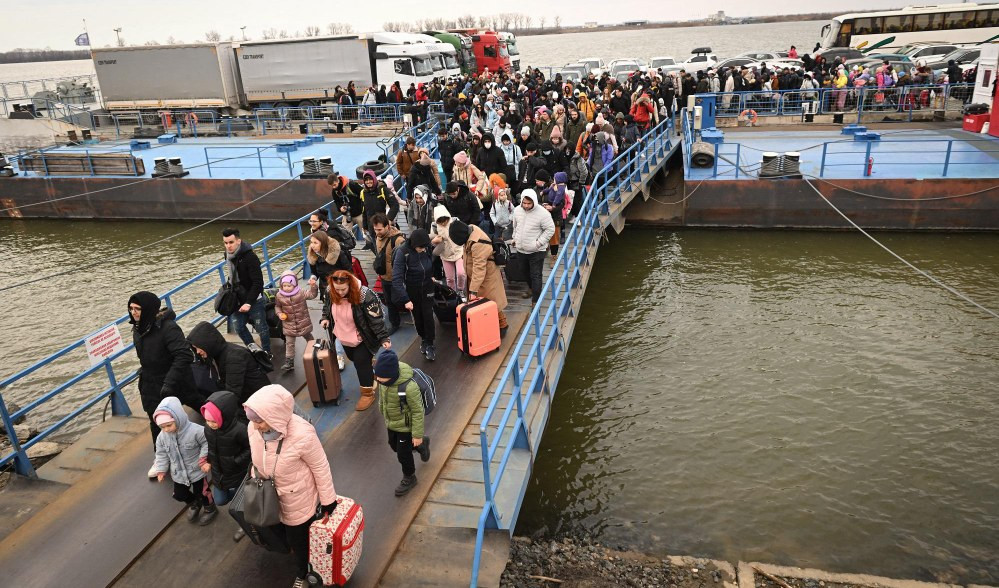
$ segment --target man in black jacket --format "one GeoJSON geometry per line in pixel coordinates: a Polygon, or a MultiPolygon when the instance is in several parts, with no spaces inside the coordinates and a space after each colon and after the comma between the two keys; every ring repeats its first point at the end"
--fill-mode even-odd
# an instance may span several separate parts
{"type": "Polygon", "coordinates": [[[418,228],[413,231],[408,240],[393,252],[393,278],[391,286],[393,291],[392,297],[394,302],[412,313],[416,330],[421,339],[421,353],[430,361],[434,361],[436,357],[435,346],[435,327],[433,306],[434,286],[432,279],[433,275],[433,259],[429,250],[430,240],[427,230],[418,228]]]}
{"type": "MultiPolygon", "coordinates": [[[[129,297],[128,306],[134,347],[140,363],[138,384],[142,406],[149,417],[153,445],[161,429],[153,420],[152,416],[161,400],[169,396],[176,396],[185,404],[198,411],[205,398],[197,392],[191,368],[194,357],[181,329],[175,322],[175,313],[169,308],[160,311],[161,302],[158,296],[148,291],[141,291],[129,297]]],[[[150,477],[155,477],[157,472],[150,470],[150,477]]]]}
{"type": "Polygon", "coordinates": [[[259,389],[271,383],[257,361],[246,347],[233,343],[228,343],[215,326],[204,321],[197,324],[188,335],[187,340],[201,358],[215,363],[223,388],[233,393],[243,402],[259,389]]]}
{"type": "Polygon", "coordinates": [[[457,218],[467,224],[478,224],[481,216],[481,210],[476,198],[471,192],[468,187],[461,182],[450,182],[447,186],[445,197],[442,203],[447,209],[453,218],[457,218]]]}
{"type": "Polygon", "coordinates": [[[241,340],[246,344],[253,344],[253,339],[247,327],[247,322],[252,321],[261,341],[261,348],[270,356],[271,347],[269,327],[266,318],[266,300],[262,296],[264,285],[260,261],[250,245],[241,240],[239,230],[232,228],[227,228],[222,231],[226,263],[240,306],[236,312],[229,316],[230,329],[238,334],[241,340]]]}
{"type": "Polygon", "coordinates": [[[477,154],[475,164],[487,177],[495,173],[506,173],[506,159],[502,150],[496,143],[495,138],[492,133],[487,132],[483,136],[482,143],[482,147],[477,154]]]}

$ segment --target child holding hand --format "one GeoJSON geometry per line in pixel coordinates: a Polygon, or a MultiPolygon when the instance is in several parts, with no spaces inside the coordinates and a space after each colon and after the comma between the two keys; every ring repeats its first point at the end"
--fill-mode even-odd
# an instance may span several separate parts
{"type": "Polygon", "coordinates": [[[317,281],[314,275],[309,279],[307,291],[300,287],[296,275],[290,271],[286,271],[281,276],[279,282],[279,291],[275,301],[275,308],[278,318],[282,321],[286,347],[285,361],[282,367],[283,371],[290,371],[294,369],[294,361],[297,337],[302,337],[306,342],[314,340],[312,333],[313,326],[306,301],[317,297],[318,293],[317,281]]]}
{"type": "Polygon", "coordinates": [[[206,492],[207,474],[211,469],[207,459],[208,446],[203,427],[195,423],[191,423],[178,398],[171,396],[163,399],[153,414],[153,420],[160,427],[161,433],[155,440],[156,458],[153,466],[158,482],[162,482],[169,471],[174,487],[173,498],[188,505],[188,511],[186,517],[189,522],[207,525],[217,516],[217,509],[206,492]]]}

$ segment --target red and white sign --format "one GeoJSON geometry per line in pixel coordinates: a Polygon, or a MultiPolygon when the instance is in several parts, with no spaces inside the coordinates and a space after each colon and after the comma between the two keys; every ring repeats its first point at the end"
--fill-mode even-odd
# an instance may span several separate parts
{"type": "Polygon", "coordinates": [[[116,324],[112,324],[107,327],[87,337],[85,343],[89,359],[92,366],[99,364],[108,357],[124,349],[124,343],[116,324]]]}

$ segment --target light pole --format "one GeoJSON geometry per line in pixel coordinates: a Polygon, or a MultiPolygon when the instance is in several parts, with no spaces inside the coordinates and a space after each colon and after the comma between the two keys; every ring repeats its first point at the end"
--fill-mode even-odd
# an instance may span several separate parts
{"type": "Polygon", "coordinates": [[[120,32],[123,30],[120,27],[118,28],[113,29],[116,34],[117,41],[117,45],[120,46],[122,45],[120,37],[120,32]]]}
{"type": "Polygon", "coordinates": [[[242,35],[242,40],[245,41],[247,40],[245,33],[246,26],[245,25],[240,27],[242,35]]]}

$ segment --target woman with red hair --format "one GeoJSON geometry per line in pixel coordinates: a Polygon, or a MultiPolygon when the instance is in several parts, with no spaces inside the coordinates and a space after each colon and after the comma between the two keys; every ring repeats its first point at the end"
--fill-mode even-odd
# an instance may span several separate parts
{"type": "Polygon", "coordinates": [[[356,407],[358,411],[366,410],[375,401],[372,359],[380,348],[391,349],[391,344],[380,302],[374,292],[361,285],[359,280],[350,272],[338,269],[328,277],[329,294],[323,308],[321,326],[331,331],[333,335],[342,345],[347,356],[353,364],[357,373],[361,394],[356,407]]]}

